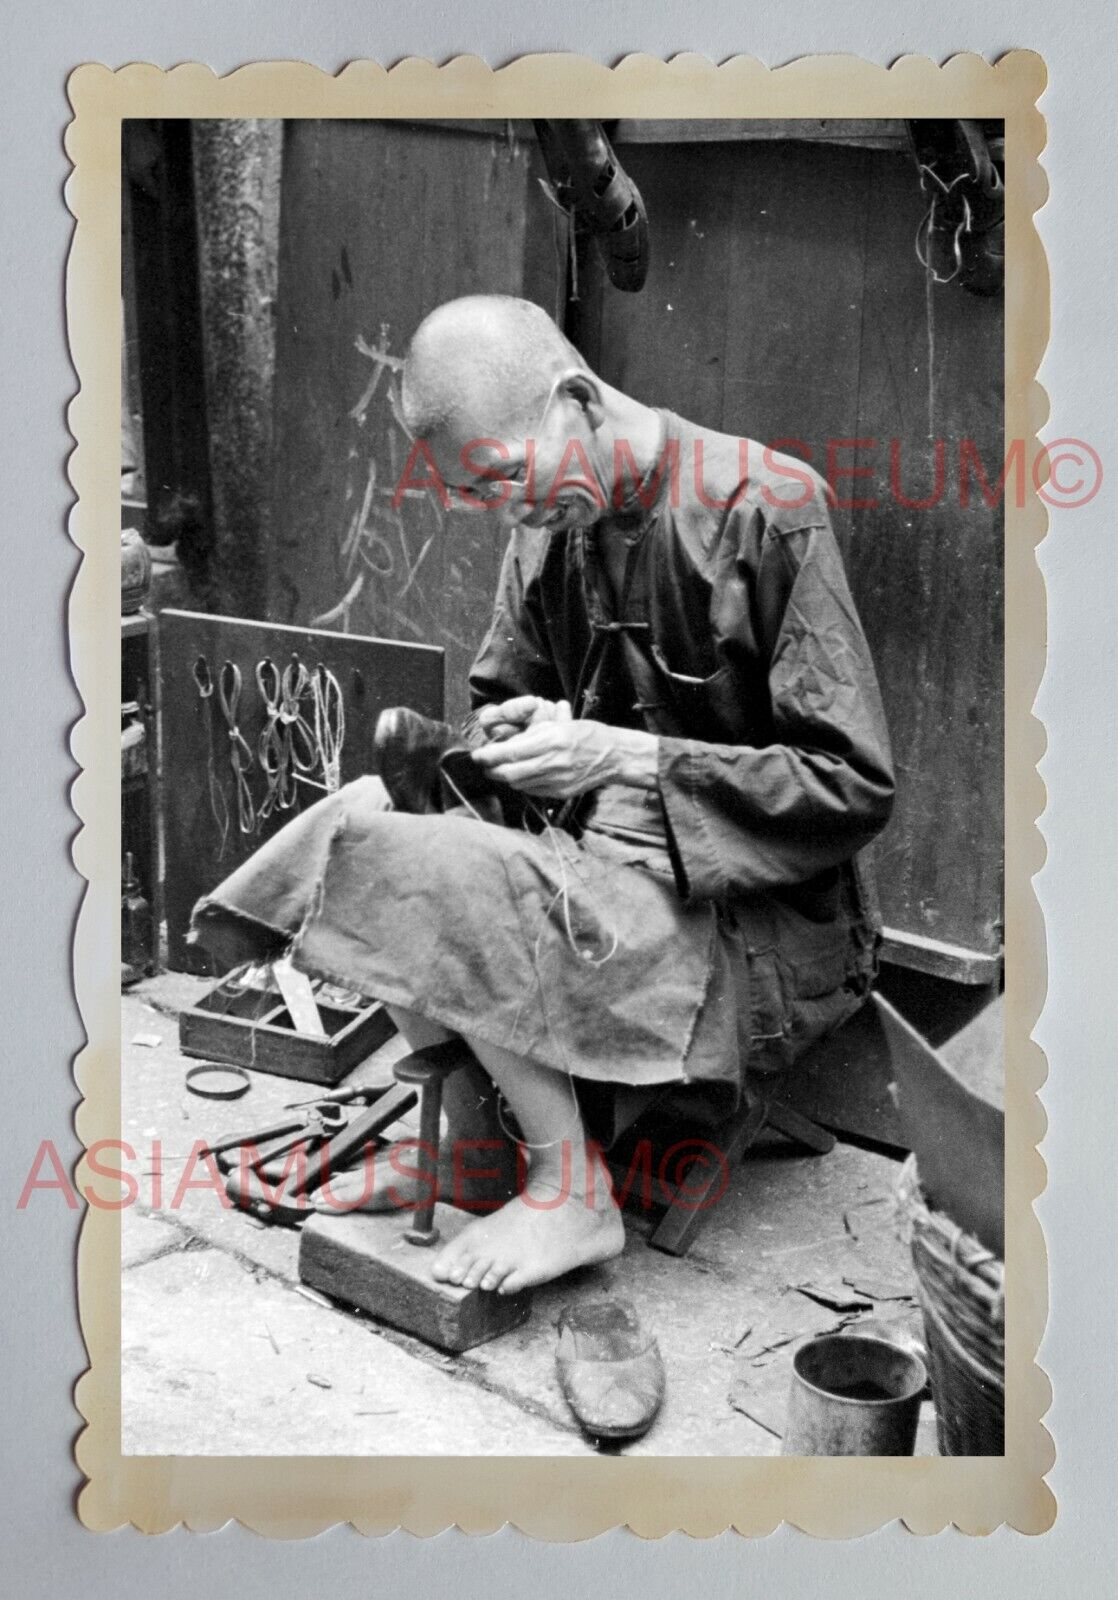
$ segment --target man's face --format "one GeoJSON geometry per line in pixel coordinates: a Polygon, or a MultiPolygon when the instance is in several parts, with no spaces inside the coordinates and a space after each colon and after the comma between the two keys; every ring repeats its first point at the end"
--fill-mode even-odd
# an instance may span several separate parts
{"type": "Polygon", "coordinates": [[[602,448],[581,404],[558,390],[553,392],[536,425],[521,423],[494,433],[467,421],[432,434],[426,442],[453,505],[487,510],[499,516],[505,527],[520,524],[561,534],[592,525],[604,515],[611,488],[602,481],[598,459],[602,448]]]}

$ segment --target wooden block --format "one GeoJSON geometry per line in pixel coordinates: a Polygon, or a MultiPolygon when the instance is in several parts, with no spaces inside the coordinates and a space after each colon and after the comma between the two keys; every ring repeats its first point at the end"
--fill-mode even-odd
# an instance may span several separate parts
{"type": "MultiPolygon", "coordinates": [[[[403,1236],[411,1213],[396,1211],[382,1214],[313,1215],[302,1229],[299,1260],[300,1281],[344,1304],[352,1306],[442,1349],[459,1353],[511,1331],[528,1319],[532,1299],[528,1292],[506,1296],[439,1283],[431,1275],[431,1262],[439,1246],[421,1247],[409,1244],[403,1236]]],[[[467,1215],[441,1203],[434,1210],[441,1243],[456,1236],[471,1220],[467,1215]]]]}

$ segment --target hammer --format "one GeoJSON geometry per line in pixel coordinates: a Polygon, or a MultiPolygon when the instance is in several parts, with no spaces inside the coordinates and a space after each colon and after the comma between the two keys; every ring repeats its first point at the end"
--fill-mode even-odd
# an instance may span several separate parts
{"type": "Polygon", "coordinates": [[[411,1224],[403,1236],[411,1245],[429,1248],[439,1241],[440,1234],[434,1220],[438,1189],[438,1154],[440,1134],[443,1082],[463,1064],[462,1047],[458,1041],[452,1040],[411,1053],[395,1064],[394,1075],[398,1082],[418,1089],[420,1096],[418,1163],[430,1179],[427,1189],[427,1198],[415,1213],[411,1224]]]}

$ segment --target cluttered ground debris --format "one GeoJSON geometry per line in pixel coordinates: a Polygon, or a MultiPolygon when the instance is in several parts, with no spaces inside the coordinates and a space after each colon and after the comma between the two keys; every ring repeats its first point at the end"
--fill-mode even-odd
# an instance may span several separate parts
{"type": "MultiPolygon", "coordinates": [[[[666,1376],[664,1403],[650,1432],[627,1449],[631,1454],[776,1455],[780,1452],[793,1351],[806,1335],[871,1324],[918,1328],[910,1258],[896,1231],[894,1193],[898,1164],[888,1157],[841,1143],[826,1157],[805,1156],[775,1135],[763,1135],[734,1173],[730,1188],[684,1258],[672,1258],[645,1245],[653,1220],[626,1214],[627,1246],[621,1258],[536,1290],[529,1322],[460,1356],[449,1356],[317,1293],[298,1281],[298,1231],[261,1225],[224,1204],[191,1152],[206,1143],[273,1119],[292,1098],[292,1081],[252,1071],[250,1091],[234,1102],[204,1100],[186,1091],[185,1076],[193,1062],[179,1052],[177,1016],[204,995],[206,980],[168,972],[143,981],[123,996],[123,1138],[134,1151],[139,1197],[122,1211],[122,1442],[126,1454],[592,1454],[564,1400],[555,1366],[557,1328],[564,1305],[608,1294],[628,1301],[659,1344],[666,1376]]],[[[387,1084],[405,1045],[392,1037],[347,1077],[346,1086],[387,1084]]],[[[934,1417],[925,1403],[916,1453],[936,1454],[934,1417]]]]}

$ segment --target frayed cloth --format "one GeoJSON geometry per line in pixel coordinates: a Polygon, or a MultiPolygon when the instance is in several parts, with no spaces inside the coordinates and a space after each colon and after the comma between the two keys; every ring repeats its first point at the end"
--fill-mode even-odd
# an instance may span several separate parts
{"type": "Polygon", "coordinates": [[[225,966],[289,953],[299,969],[421,1015],[457,1033],[585,1080],[635,1085],[714,1080],[736,1087],[748,1045],[748,998],[713,904],[680,902],[666,848],[653,839],[637,842],[588,830],[579,840],[556,830],[536,835],[478,820],[463,812],[419,817],[393,811],[380,780],[366,777],[310,808],[277,834],[195,908],[194,934],[225,966]]]}

